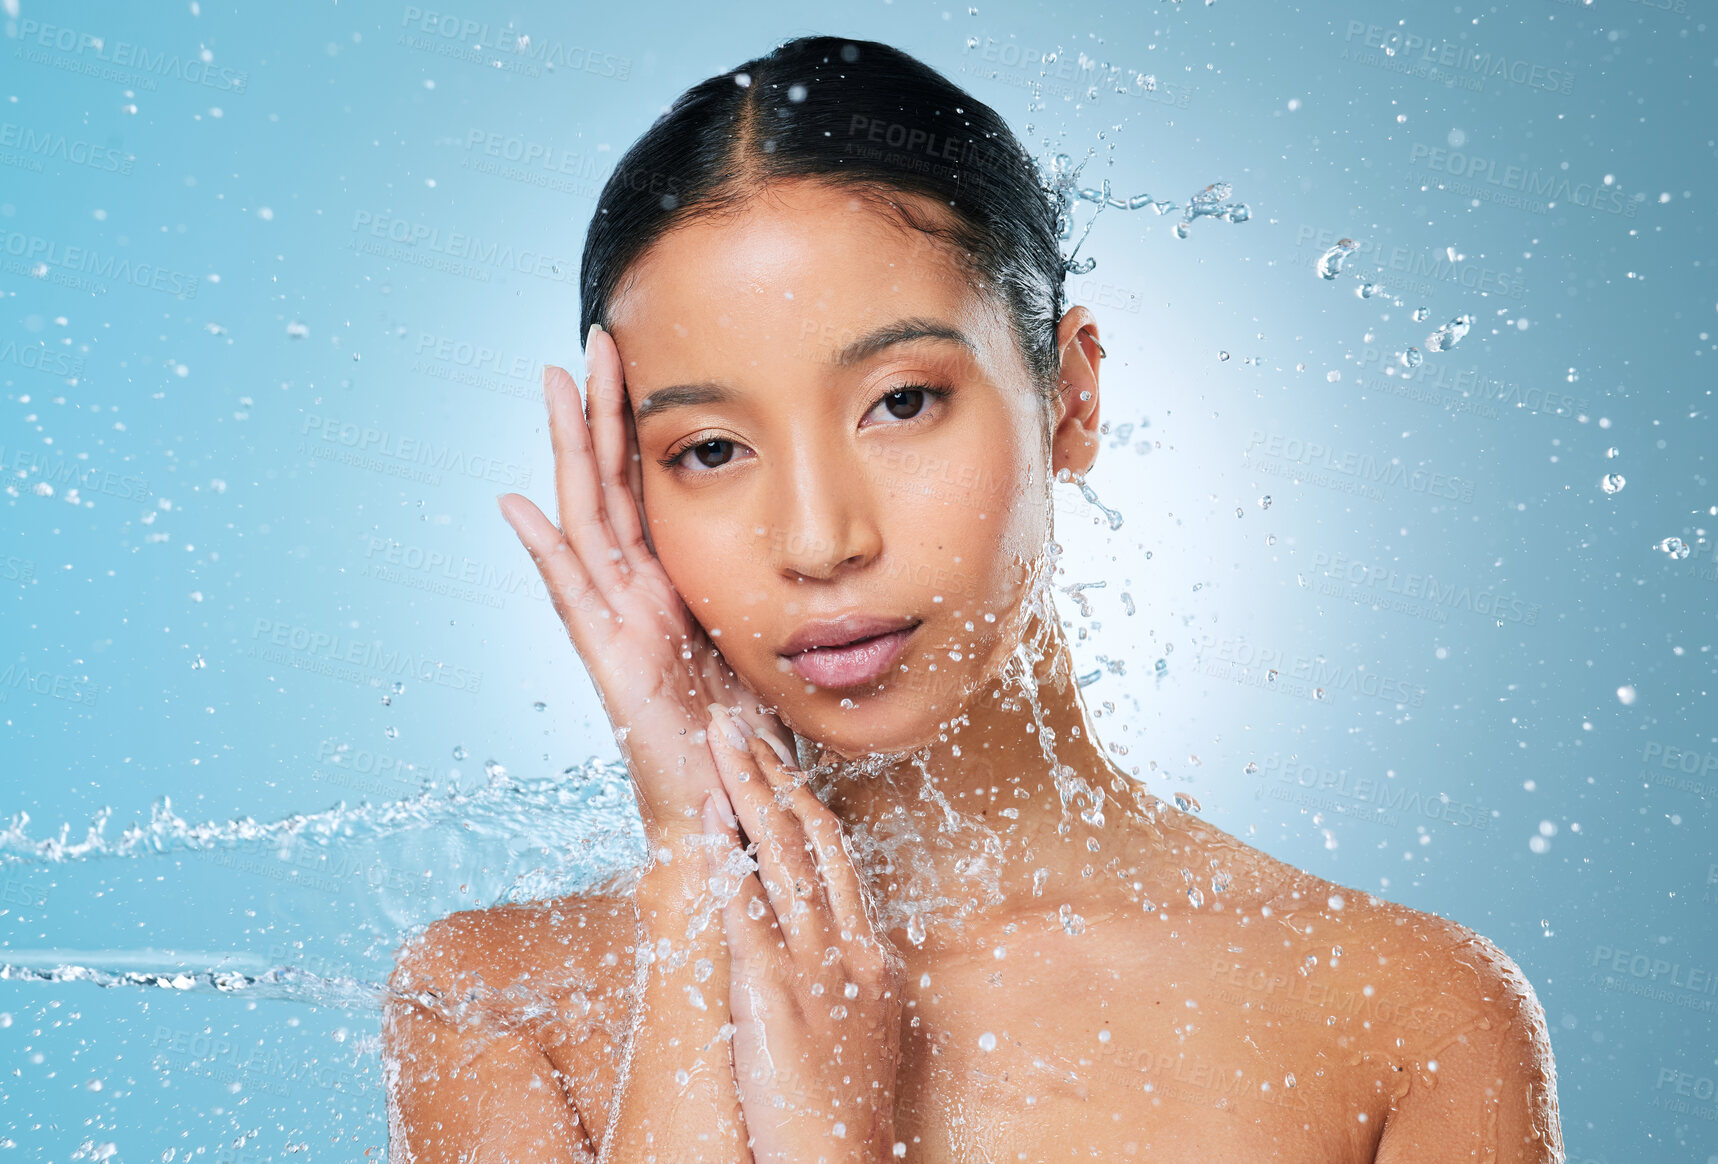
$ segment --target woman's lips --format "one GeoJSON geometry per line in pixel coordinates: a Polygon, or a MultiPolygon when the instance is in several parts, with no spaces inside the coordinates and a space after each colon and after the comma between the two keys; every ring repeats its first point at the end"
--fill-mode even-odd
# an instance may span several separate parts
{"type": "Polygon", "coordinates": [[[788,656],[795,671],[807,681],[821,687],[841,688],[874,682],[893,666],[918,624],[916,623],[895,631],[876,635],[839,646],[814,647],[788,656]]]}

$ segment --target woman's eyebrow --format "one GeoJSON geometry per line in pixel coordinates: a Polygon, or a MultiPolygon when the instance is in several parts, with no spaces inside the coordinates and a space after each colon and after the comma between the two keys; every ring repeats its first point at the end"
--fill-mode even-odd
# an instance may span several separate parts
{"type": "Polygon", "coordinates": [[[638,423],[655,414],[675,408],[727,402],[733,397],[732,391],[721,383],[706,382],[665,387],[652,393],[637,404],[634,411],[634,424],[638,423]]]}
{"type": "Polygon", "coordinates": [[[880,351],[893,345],[921,338],[938,338],[958,343],[974,356],[978,354],[976,345],[958,329],[937,320],[919,317],[903,319],[882,326],[862,336],[839,351],[833,359],[837,365],[848,366],[861,362],[880,351]]]}
{"type": "MultiPolygon", "coordinates": [[[[833,362],[839,366],[852,366],[893,345],[923,338],[937,338],[958,344],[974,355],[978,354],[976,344],[957,328],[933,319],[915,317],[892,322],[870,331],[847,345],[836,354],[833,362]]],[[[733,398],[734,392],[725,385],[712,381],[662,387],[640,401],[634,409],[634,424],[640,423],[651,416],[676,408],[725,403],[733,398]]]]}

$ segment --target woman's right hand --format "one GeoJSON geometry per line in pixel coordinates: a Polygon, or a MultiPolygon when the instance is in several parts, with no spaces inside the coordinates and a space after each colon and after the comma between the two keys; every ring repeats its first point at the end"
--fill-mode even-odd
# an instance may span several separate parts
{"type": "Polygon", "coordinates": [[[741,707],[747,721],[788,756],[792,736],[737,679],[673,586],[648,541],[642,504],[642,477],[636,435],[626,401],[622,362],[611,335],[594,324],[586,343],[588,412],[580,407],[579,386],[563,368],[546,366],[543,383],[554,457],[559,528],[523,495],[510,493],[498,498],[502,513],[533,557],[556,609],[595,684],[635,780],[646,827],[656,839],[670,832],[699,832],[703,798],[721,783],[701,739],[710,703],[741,707]]]}

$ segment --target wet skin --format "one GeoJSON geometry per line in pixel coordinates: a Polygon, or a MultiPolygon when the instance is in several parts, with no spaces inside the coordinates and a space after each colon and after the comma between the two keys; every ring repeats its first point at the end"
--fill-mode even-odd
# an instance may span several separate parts
{"type": "MultiPolygon", "coordinates": [[[[1037,398],[1008,319],[948,250],[856,194],[800,181],[771,188],[732,216],[694,221],[662,239],[632,268],[611,313],[610,332],[636,423],[636,491],[659,566],[729,668],[760,734],[788,727],[821,763],[810,785],[845,833],[877,927],[898,954],[886,1016],[896,1031],[889,1144],[827,1141],[827,1159],[887,1159],[896,1140],[909,1160],[1193,1159],[1546,1161],[1561,1159],[1553,1071],[1541,1010],[1513,962],[1463,927],[1312,878],[1153,798],[1112,766],[1093,738],[1058,625],[1037,615],[1032,586],[1050,531],[1049,478],[1091,467],[1098,433],[1098,330],[1082,307],[1059,322],[1060,383],[1053,403],[1037,398]],[[885,672],[858,685],[810,688],[787,648],[809,621],[862,614],[913,630],[885,672]],[[996,676],[1022,637],[1036,645],[1037,712],[996,676]],[[930,881],[963,905],[932,912],[921,942],[911,940],[905,907],[930,881]],[[1082,791],[1067,814],[1039,743],[1047,737],[1082,791]],[[898,759],[859,777],[842,760],[917,750],[923,769],[898,759]],[[924,797],[925,776],[950,812],[924,797]]],[[[386,1025],[393,1153],[399,1160],[593,1160],[613,1129],[625,1042],[639,1008],[633,961],[646,899],[623,886],[539,905],[464,912],[438,922],[402,950],[386,1025]]],[[[638,788],[652,838],[721,831],[685,765],[638,788]]],[[[748,840],[774,828],[739,801],[748,789],[806,778],[756,744],[750,786],[723,777],[748,840]]],[[[625,1083],[630,1103],[671,1115],[690,1092],[656,1061],[625,1083]]],[[[659,1159],[747,1159],[744,1147],[718,1137],[659,1159]]],[[[612,715],[628,688],[591,650],[586,657],[612,715]]],[[[825,1082],[782,1063],[778,1092],[820,1096],[825,1082]]],[[[592,407],[592,440],[619,439],[592,407]]],[[[661,1065],[691,1053],[668,1038],[661,1065]]],[[[766,1115],[754,1095],[744,1106],[748,1124],[766,1115]]]]}

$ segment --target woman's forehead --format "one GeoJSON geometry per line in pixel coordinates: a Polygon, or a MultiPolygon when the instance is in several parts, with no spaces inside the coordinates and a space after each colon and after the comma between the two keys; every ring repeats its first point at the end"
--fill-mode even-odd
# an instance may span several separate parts
{"type": "Polygon", "coordinates": [[[702,305],[712,310],[741,303],[782,303],[788,312],[827,310],[840,303],[911,297],[956,300],[975,293],[969,271],[947,243],[911,226],[873,195],[802,181],[772,187],[720,212],[696,215],[664,234],[631,264],[607,311],[613,330],[641,322],[666,300],[681,309],[702,305]]]}

